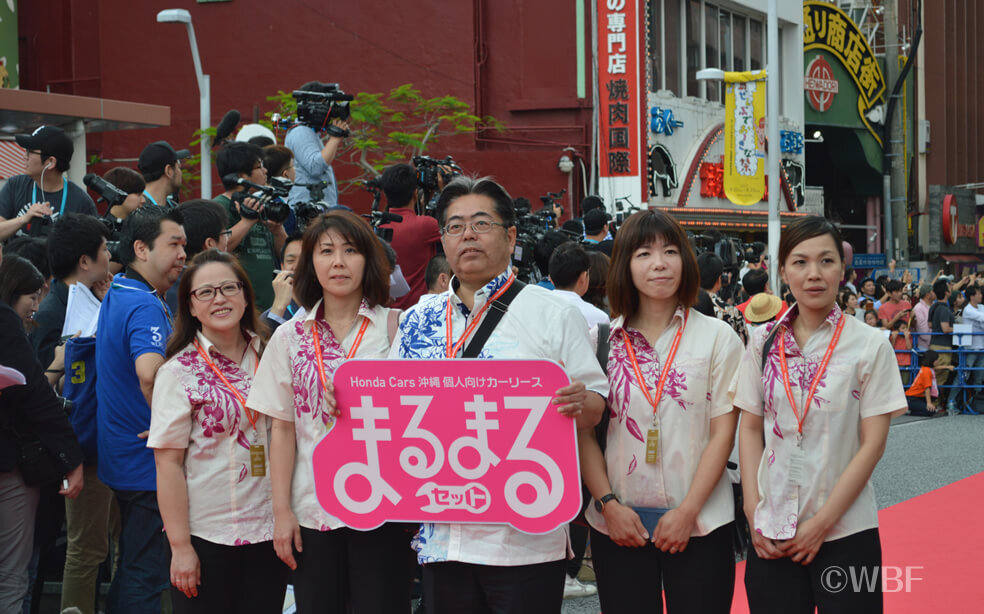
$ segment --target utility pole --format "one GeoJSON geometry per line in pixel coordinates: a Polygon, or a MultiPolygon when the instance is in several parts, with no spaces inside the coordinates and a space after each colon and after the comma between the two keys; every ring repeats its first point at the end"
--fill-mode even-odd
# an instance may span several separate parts
{"type": "MultiPolygon", "coordinates": [[[[907,90],[903,87],[898,92],[898,97],[894,102],[894,113],[884,119],[891,122],[885,133],[888,138],[884,139],[883,146],[888,154],[884,157],[889,167],[883,169],[884,184],[885,238],[885,252],[888,259],[896,258],[900,262],[908,262],[908,221],[907,192],[905,179],[906,167],[904,135],[902,127],[904,119],[903,108],[907,90]]],[[[891,87],[888,91],[890,96],[901,75],[899,61],[901,44],[898,34],[898,0],[884,0],[883,27],[885,44],[886,82],[891,87]]],[[[886,101],[889,105],[893,101],[886,101]]]]}

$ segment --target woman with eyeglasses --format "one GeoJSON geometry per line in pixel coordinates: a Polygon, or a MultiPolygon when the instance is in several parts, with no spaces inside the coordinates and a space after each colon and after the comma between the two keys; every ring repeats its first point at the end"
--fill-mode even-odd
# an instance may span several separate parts
{"type": "Polygon", "coordinates": [[[317,444],[331,430],[338,415],[331,380],[337,367],[348,358],[386,358],[400,311],[388,309],[390,267],[381,243],[365,220],[348,211],[331,211],[312,222],[305,231],[294,277],[294,297],[307,311],[306,317],[296,317],[277,328],[264,355],[247,403],[248,407],[273,418],[270,455],[273,491],[274,545],[279,557],[293,570],[292,579],[298,613],[392,612],[407,613],[413,572],[413,552],[410,548],[410,536],[402,526],[388,523],[371,531],[350,530],[337,518],[326,513],[316,498],[312,458],[317,444]]]}
{"type": "Polygon", "coordinates": [[[265,613],[281,612],[286,586],[287,568],[280,562],[273,547],[272,489],[268,468],[270,418],[246,408],[246,402],[264,346],[263,329],[255,309],[253,289],[244,270],[233,256],[212,248],[196,256],[181,278],[175,327],[166,349],[167,362],[159,369],[155,383],[148,446],[154,449],[157,472],[158,501],[171,552],[170,573],[174,611],[179,614],[227,611],[265,613]]]}

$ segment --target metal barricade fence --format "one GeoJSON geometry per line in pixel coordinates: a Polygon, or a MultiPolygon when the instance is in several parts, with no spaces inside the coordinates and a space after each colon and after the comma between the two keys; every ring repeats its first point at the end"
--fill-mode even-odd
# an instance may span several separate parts
{"type": "MultiPolygon", "coordinates": [[[[954,374],[951,383],[936,382],[940,390],[957,390],[958,397],[949,396],[961,413],[976,414],[980,413],[975,406],[975,397],[979,395],[984,399],[984,349],[958,346],[951,349],[932,348],[940,355],[949,354],[952,358],[951,362],[954,366],[954,374]]],[[[899,365],[903,381],[907,389],[918,374],[920,358],[924,352],[919,350],[917,341],[919,337],[930,337],[941,333],[922,333],[910,331],[913,349],[895,349],[896,355],[910,355],[910,365],[899,365]]],[[[961,333],[951,333],[954,338],[972,337],[977,338],[984,336],[984,332],[961,333]]]]}

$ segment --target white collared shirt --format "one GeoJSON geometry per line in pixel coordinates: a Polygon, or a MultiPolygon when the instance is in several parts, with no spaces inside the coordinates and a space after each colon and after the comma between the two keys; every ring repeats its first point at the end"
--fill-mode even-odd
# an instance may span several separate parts
{"type": "Polygon", "coordinates": [[[584,317],[590,329],[596,328],[599,324],[606,324],[610,322],[610,318],[605,312],[584,300],[583,298],[574,292],[566,290],[556,289],[553,292],[566,300],[576,307],[584,317]]]}
{"type": "MultiPolygon", "coordinates": [[[[272,491],[268,473],[262,477],[252,475],[250,445],[261,445],[268,456],[269,418],[258,414],[254,429],[235,395],[204,360],[192,342],[163,364],[157,372],[154,389],[148,448],[187,449],[184,464],[188,495],[188,515],[191,534],[211,542],[226,545],[241,545],[272,540],[273,532],[272,491]]],[[[216,367],[244,398],[249,394],[260,348],[260,338],[252,333],[248,348],[239,364],[220,353],[200,331],[197,340],[216,367]]]]}
{"type": "MultiPolygon", "coordinates": [[[[972,329],[974,333],[984,333],[984,306],[979,304],[976,308],[969,301],[963,308],[962,314],[965,322],[972,324],[972,329]]],[[[981,334],[972,336],[971,349],[978,350],[984,349],[984,334],[981,334]]]]}
{"type": "MultiPolygon", "coordinates": [[[[515,298],[479,354],[479,358],[550,359],[563,364],[571,379],[583,382],[587,389],[604,397],[608,396],[608,383],[590,345],[587,325],[574,307],[553,292],[528,284],[515,298]]],[[[566,525],[546,534],[538,535],[523,533],[507,525],[487,524],[428,524],[423,524],[413,543],[421,563],[453,561],[487,565],[514,566],[555,561],[566,558],[568,541],[566,525]]],[[[474,308],[467,312],[458,296],[450,289],[442,294],[424,295],[418,304],[408,310],[402,319],[389,358],[446,359],[446,315],[449,300],[452,306],[452,338],[457,341],[488,299],[507,281],[510,271],[506,270],[475,293],[474,308]]],[[[452,279],[451,289],[457,286],[457,280],[452,279]]]]}
{"type": "MultiPolygon", "coordinates": [[[[735,406],[752,414],[763,416],[765,445],[757,476],[760,501],[754,514],[755,529],[772,539],[789,539],[795,536],[797,525],[815,516],[828,499],[837,481],[860,448],[860,423],[864,418],[903,411],[907,404],[893,348],[881,331],[848,317],[830,362],[817,387],[814,399],[803,425],[804,479],[802,486],[795,485],[789,477],[790,462],[796,444],[798,424],[786,394],[780,366],[778,335],[772,346],[763,373],[761,357],[765,338],[773,327],[772,323],[755,330],[731,388],[735,406]]],[[[791,308],[782,322],[789,326],[779,333],[784,335],[791,387],[798,411],[802,412],[806,395],[831,340],[842,311],[836,305],[803,349],[798,346],[791,331],[792,320],[799,311],[791,308]]],[[[876,502],[870,480],[853,503],[825,536],[826,542],[878,526],[876,502]]]]}
{"type": "Polygon", "coordinates": [[[313,465],[314,449],[335,422],[326,410],[314,346],[313,327],[318,326],[326,379],[330,381],[334,372],[345,359],[356,338],[363,318],[368,318],[369,324],[356,353],[357,358],[381,358],[387,355],[389,348],[387,325],[389,309],[378,305],[373,309],[363,300],[356,323],[341,342],[337,343],[331,329],[320,316],[320,299],[305,317],[296,317],[278,327],[271,338],[259,366],[253,387],[247,400],[248,407],[274,418],[295,423],[296,451],[291,490],[291,506],[300,526],[311,529],[325,531],[345,526],[340,520],[326,513],[316,499],[313,465]]]}
{"type": "MultiPolygon", "coordinates": [[[[640,332],[626,326],[622,317],[615,320],[611,329],[608,369],[610,383],[609,406],[613,414],[608,428],[605,458],[611,488],[626,506],[674,508],[680,505],[692,485],[701,456],[708,445],[711,419],[730,413],[734,409],[727,388],[735,375],[744,345],[728,324],[691,309],[658,406],[658,463],[646,463],[646,433],[654,425],[653,407],[640,387],[624,341],[623,330],[628,336],[650,395],[654,395],[662,368],[676,334],[684,320],[684,309],[681,305],[653,348],[640,332]]],[[[698,514],[692,536],[702,536],[734,520],[734,505],[730,479],[723,471],[714,488],[698,514]]],[[[586,519],[596,530],[608,534],[604,516],[589,505],[586,519]]]]}

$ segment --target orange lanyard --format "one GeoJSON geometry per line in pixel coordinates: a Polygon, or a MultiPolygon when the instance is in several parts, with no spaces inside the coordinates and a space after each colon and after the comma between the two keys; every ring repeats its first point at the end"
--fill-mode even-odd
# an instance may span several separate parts
{"type": "Polygon", "coordinates": [[[778,346],[780,357],[780,364],[786,395],[798,424],[798,435],[800,440],[802,439],[803,427],[818,385],[828,365],[839,339],[845,323],[843,314],[838,321],[831,341],[827,349],[817,372],[814,377],[809,389],[808,394],[802,416],[798,412],[791,387],[785,350],[785,334],[780,334],[778,346]]]}
{"type": "MultiPolygon", "coordinates": [[[[193,342],[200,355],[207,364],[236,398],[242,406],[251,425],[255,429],[256,427],[256,414],[246,408],[246,400],[242,395],[239,390],[234,387],[210,359],[207,353],[197,340],[193,342]]],[[[258,367],[258,356],[254,368],[254,377],[258,367]]]]}
{"type": "Polygon", "coordinates": [[[510,274],[509,278],[503,286],[496,292],[492,295],[475,316],[471,324],[467,326],[462,336],[457,343],[452,346],[452,321],[453,311],[451,297],[448,298],[446,314],[446,354],[447,358],[454,358],[462,348],[468,338],[479,323],[484,312],[511,286],[515,279],[514,275],[510,274]]]}
{"type": "MultiPolygon", "coordinates": [[[[314,346],[317,359],[317,364],[322,391],[327,391],[327,379],[324,367],[323,353],[321,347],[321,339],[318,330],[318,324],[316,319],[312,324],[312,333],[314,346]]],[[[368,327],[369,319],[365,316],[355,339],[349,351],[346,356],[347,360],[354,357],[365,333],[368,327]]]]}
{"type": "Polygon", "coordinates": [[[642,375],[630,338],[623,328],[621,331],[632,366],[639,386],[652,406],[654,417],[657,415],[659,402],[662,396],[663,390],[682,336],[689,314],[685,311],[684,322],[677,331],[675,335],[665,362],[663,364],[655,393],[655,397],[651,395],[642,375]]]}

